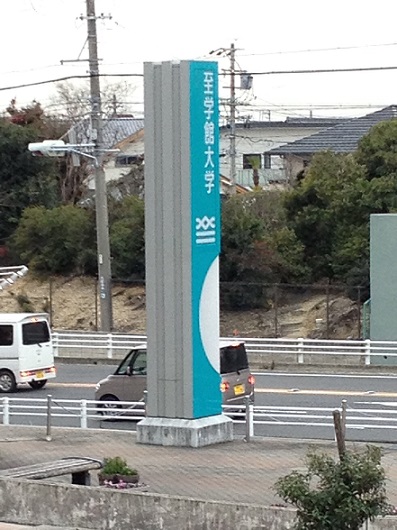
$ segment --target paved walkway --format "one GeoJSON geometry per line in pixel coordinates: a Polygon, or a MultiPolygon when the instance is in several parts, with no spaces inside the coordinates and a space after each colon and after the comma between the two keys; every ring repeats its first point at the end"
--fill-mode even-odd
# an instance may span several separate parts
{"type": "MultiPolygon", "coordinates": [[[[304,458],[309,446],[336,456],[335,442],[316,442],[299,440],[256,438],[248,444],[242,440],[200,448],[179,448],[137,444],[134,432],[53,428],[53,441],[45,441],[45,427],[26,427],[0,426],[0,469],[69,456],[86,456],[100,459],[118,455],[125,458],[130,466],[138,469],[141,483],[145,485],[143,491],[204,499],[232,501],[237,503],[282,504],[281,499],[276,496],[273,486],[277,479],[296,469],[304,469],[304,458]]],[[[397,506],[397,445],[384,445],[383,465],[388,477],[388,496],[391,503],[397,506]]],[[[364,444],[347,444],[348,448],[359,447],[364,444]]],[[[97,486],[97,477],[93,472],[92,483],[97,486]]],[[[63,477],[55,480],[65,482],[71,477],[63,477]]]]}

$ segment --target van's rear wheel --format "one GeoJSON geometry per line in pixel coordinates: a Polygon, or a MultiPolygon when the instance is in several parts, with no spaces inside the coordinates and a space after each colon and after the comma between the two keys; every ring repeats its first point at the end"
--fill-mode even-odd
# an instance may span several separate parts
{"type": "Polygon", "coordinates": [[[16,381],[14,376],[13,373],[7,370],[0,370],[0,392],[5,393],[11,393],[15,391],[16,389],[16,381]]]}
{"type": "Polygon", "coordinates": [[[43,388],[47,382],[47,381],[45,378],[44,380],[34,381],[32,381],[28,383],[31,388],[36,390],[39,389],[43,388]]]}

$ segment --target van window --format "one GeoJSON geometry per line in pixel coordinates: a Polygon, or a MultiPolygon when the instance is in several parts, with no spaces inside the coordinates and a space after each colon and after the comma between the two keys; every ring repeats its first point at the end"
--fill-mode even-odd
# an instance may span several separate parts
{"type": "Polygon", "coordinates": [[[22,325],[22,339],[24,345],[30,345],[39,343],[50,342],[50,335],[48,325],[46,321],[40,321],[36,322],[26,323],[22,325]]]}
{"type": "Polygon", "coordinates": [[[13,344],[13,326],[11,325],[0,325],[0,346],[9,346],[13,344]]]}
{"type": "Polygon", "coordinates": [[[127,356],[123,359],[116,371],[115,374],[120,375],[125,375],[127,374],[127,370],[130,366],[135,350],[131,350],[127,356]]]}
{"type": "Polygon", "coordinates": [[[248,361],[245,346],[244,344],[237,344],[239,345],[221,348],[220,353],[220,368],[221,374],[236,372],[243,370],[248,369],[248,361]]]}
{"type": "Polygon", "coordinates": [[[146,351],[140,351],[136,357],[135,358],[133,366],[133,374],[135,374],[146,375],[147,371],[147,358],[146,351]]]}

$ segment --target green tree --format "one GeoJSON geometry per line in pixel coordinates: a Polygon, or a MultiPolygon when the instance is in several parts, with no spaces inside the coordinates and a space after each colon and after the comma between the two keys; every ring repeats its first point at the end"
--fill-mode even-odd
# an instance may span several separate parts
{"type": "Polygon", "coordinates": [[[274,271],[278,282],[288,283],[295,282],[303,282],[307,280],[309,271],[304,262],[304,246],[298,239],[294,231],[287,226],[286,210],[284,204],[285,191],[271,190],[273,191],[264,191],[253,194],[248,194],[240,199],[245,205],[245,207],[250,209],[253,215],[259,218],[262,224],[264,240],[269,247],[278,257],[278,268],[274,271]]]}
{"type": "Polygon", "coordinates": [[[337,154],[329,151],[315,155],[308,169],[293,191],[287,194],[285,203],[288,224],[304,247],[304,260],[312,272],[312,281],[326,277],[349,283],[359,280],[365,286],[369,287],[369,227],[370,215],[374,213],[393,213],[397,211],[397,119],[377,124],[360,141],[357,151],[350,155],[337,154]]]}
{"type": "MultiPolygon", "coordinates": [[[[50,115],[44,112],[40,104],[34,100],[29,106],[18,108],[16,103],[16,99],[13,99],[7,109],[11,123],[15,124],[21,127],[26,127],[35,133],[35,141],[40,141],[46,139],[56,139],[62,137],[69,129],[72,125],[72,120],[58,115],[50,115]]],[[[72,161],[72,156],[69,154],[64,157],[60,157],[52,162],[57,172],[58,187],[60,196],[60,201],[64,204],[70,203],[74,204],[78,203],[86,189],[84,182],[88,174],[87,165],[87,160],[83,156],[79,168],[74,167],[72,161]]]]}
{"type": "Polygon", "coordinates": [[[221,303],[223,307],[233,309],[244,309],[254,307],[260,307],[266,305],[266,290],[263,284],[276,282],[275,270],[278,264],[278,258],[275,251],[264,241],[264,228],[262,220],[253,212],[246,198],[242,199],[236,196],[227,200],[223,203],[222,218],[222,245],[220,259],[221,303]]]}
{"type": "Polygon", "coordinates": [[[305,261],[312,271],[312,278],[316,280],[326,277],[346,282],[352,267],[362,266],[362,279],[368,283],[369,235],[369,222],[371,213],[383,213],[392,211],[397,189],[397,179],[391,174],[370,179],[366,166],[359,162],[359,157],[352,155],[342,155],[329,152],[324,152],[315,156],[305,176],[297,187],[286,196],[286,205],[288,224],[294,231],[298,239],[304,246],[305,261]]]}
{"type": "Polygon", "coordinates": [[[38,273],[63,274],[74,273],[80,274],[93,273],[96,269],[96,252],[95,223],[92,211],[87,210],[71,205],[66,205],[50,209],[42,207],[32,207],[25,209],[20,222],[10,241],[10,246],[12,254],[19,257],[20,261],[29,265],[32,270],[38,273]]]}
{"type": "Polygon", "coordinates": [[[367,178],[370,179],[386,176],[396,176],[397,172],[397,119],[382,122],[374,126],[367,135],[360,140],[358,148],[355,154],[356,161],[366,167],[367,172],[367,178]]]}
{"type": "Polygon", "coordinates": [[[373,521],[376,517],[387,513],[389,506],[387,502],[385,483],[385,472],[381,464],[381,449],[374,446],[367,446],[364,452],[347,451],[339,462],[330,456],[310,451],[306,458],[307,472],[301,472],[295,471],[277,481],[275,488],[279,496],[296,507],[297,515],[296,530],[360,530],[365,521],[369,520],[373,521]]]}
{"type": "Polygon", "coordinates": [[[33,157],[27,148],[29,143],[38,140],[35,131],[29,127],[22,127],[3,120],[0,123],[0,240],[8,238],[16,228],[23,211],[27,206],[40,205],[50,208],[59,204],[59,193],[57,179],[56,167],[53,160],[44,158],[33,157]]]}
{"type": "Polygon", "coordinates": [[[333,255],[337,238],[336,233],[338,229],[342,237],[344,226],[351,226],[354,217],[358,215],[358,204],[351,204],[349,196],[356,187],[358,182],[364,179],[364,169],[355,161],[351,155],[339,155],[329,151],[314,156],[312,162],[300,184],[286,196],[285,204],[287,212],[288,225],[293,229],[298,239],[304,246],[304,260],[311,270],[314,280],[334,276],[333,263],[333,255]]]}
{"type": "Polygon", "coordinates": [[[113,260],[112,265],[113,278],[134,278],[143,279],[145,275],[145,244],[144,221],[144,201],[134,196],[127,196],[122,201],[114,202],[110,201],[110,214],[111,220],[110,237],[111,251],[113,260]]]}

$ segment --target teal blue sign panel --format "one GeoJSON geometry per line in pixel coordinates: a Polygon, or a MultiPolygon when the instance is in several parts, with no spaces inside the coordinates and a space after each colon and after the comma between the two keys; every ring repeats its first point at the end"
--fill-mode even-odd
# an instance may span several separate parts
{"type": "Polygon", "coordinates": [[[216,62],[194,62],[190,62],[190,153],[191,175],[191,203],[192,307],[193,359],[193,414],[195,418],[219,414],[222,412],[221,403],[219,356],[219,321],[214,323],[214,313],[212,309],[216,308],[215,315],[219,315],[219,276],[218,263],[220,248],[221,223],[220,214],[219,151],[218,67],[216,62]]]}

